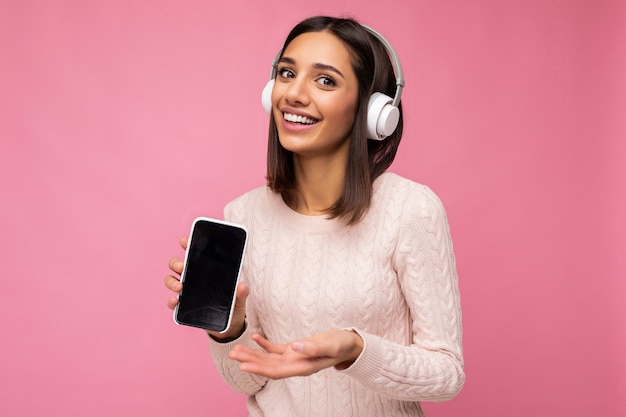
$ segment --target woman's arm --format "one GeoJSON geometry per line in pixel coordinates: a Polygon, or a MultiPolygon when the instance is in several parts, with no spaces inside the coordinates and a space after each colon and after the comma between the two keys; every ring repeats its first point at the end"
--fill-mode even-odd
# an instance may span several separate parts
{"type": "Polygon", "coordinates": [[[427,187],[420,186],[422,191],[412,194],[403,211],[401,232],[394,258],[394,263],[411,318],[412,342],[410,346],[404,346],[355,329],[363,338],[365,346],[359,358],[344,371],[375,391],[403,400],[426,401],[443,401],[454,397],[461,389],[465,380],[462,346],[462,331],[460,298],[454,253],[445,211],[438,197],[427,187]]]}

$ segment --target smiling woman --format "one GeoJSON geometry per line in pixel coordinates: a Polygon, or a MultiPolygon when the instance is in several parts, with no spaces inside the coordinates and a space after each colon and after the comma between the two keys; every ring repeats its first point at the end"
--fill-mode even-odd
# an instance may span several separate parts
{"type": "MultiPolygon", "coordinates": [[[[271,115],[267,174],[268,186],[274,191],[280,193],[288,204],[297,204],[298,193],[294,181],[297,158],[280,143],[279,123],[284,120],[284,113],[278,107],[280,90],[271,89],[271,104],[267,90],[279,82],[282,76],[293,77],[298,75],[289,68],[298,62],[286,50],[295,42],[295,46],[308,41],[308,47],[316,51],[316,55],[304,49],[299,66],[308,63],[314,76],[309,85],[315,81],[322,93],[327,88],[331,96],[338,98],[343,105],[350,104],[349,91],[356,80],[356,106],[351,114],[347,115],[342,123],[351,125],[350,137],[367,137],[373,139],[387,139],[383,141],[350,140],[347,144],[349,157],[345,165],[345,174],[340,185],[333,181],[336,197],[320,201],[322,209],[328,210],[332,218],[345,217],[351,225],[356,223],[366,211],[371,199],[372,182],[387,169],[393,161],[403,130],[400,95],[404,81],[401,75],[395,77],[394,69],[401,74],[397,57],[391,46],[380,34],[352,20],[314,19],[303,21],[292,30],[275,61],[276,83],[272,79],[264,92],[264,104],[271,115]],[[382,133],[377,132],[377,127],[381,124],[377,117],[368,117],[370,107],[380,110],[391,101],[390,96],[395,96],[393,100],[394,118],[383,130],[391,129],[382,133]],[[279,73],[278,68],[287,70],[283,75],[279,73]],[[316,38],[322,42],[318,43],[310,38],[316,38]]],[[[325,164],[318,172],[329,170],[325,164]]],[[[312,207],[311,214],[315,214],[317,207],[312,207]]],[[[301,102],[298,111],[302,112],[302,108],[301,102]]],[[[293,96],[284,96],[286,100],[293,96]]]]}
{"type": "Polygon", "coordinates": [[[358,81],[352,69],[349,51],[338,38],[327,32],[310,32],[298,36],[286,48],[279,62],[278,73],[272,94],[273,114],[281,147],[292,153],[295,175],[301,178],[303,173],[314,172],[326,176],[322,182],[334,189],[334,193],[329,193],[326,199],[316,202],[316,206],[309,206],[313,201],[300,193],[291,202],[293,209],[304,214],[318,215],[324,213],[339,197],[343,183],[344,173],[348,156],[350,134],[354,121],[358,95],[358,81]]]}
{"type": "MultiPolygon", "coordinates": [[[[393,161],[402,135],[401,77],[397,77],[390,56],[396,56],[380,35],[350,19],[316,17],[303,21],[292,30],[279,54],[270,87],[267,186],[254,189],[225,206],[225,219],[245,226],[250,236],[231,327],[223,333],[209,332],[212,357],[219,371],[234,390],[247,393],[250,416],[383,416],[423,416],[420,401],[441,401],[454,397],[464,385],[461,315],[455,260],[445,211],[438,198],[428,187],[385,171],[393,161]],[[369,134],[373,107],[376,119],[391,117],[381,123],[391,131],[369,134]],[[385,116],[379,111],[382,98],[385,116]]],[[[175,258],[169,263],[174,274],[165,277],[167,287],[180,292],[182,261],[175,258]]],[[[170,298],[168,305],[174,309],[178,299],[170,298]]]]}

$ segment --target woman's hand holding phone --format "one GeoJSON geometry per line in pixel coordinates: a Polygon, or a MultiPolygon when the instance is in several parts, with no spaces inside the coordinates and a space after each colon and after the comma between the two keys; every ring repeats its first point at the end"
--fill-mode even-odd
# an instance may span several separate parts
{"type": "Polygon", "coordinates": [[[226,332],[222,333],[207,330],[207,333],[215,339],[219,341],[225,342],[236,339],[245,331],[245,324],[246,300],[249,293],[249,287],[244,282],[239,282],[236,291],[236,299],[231,324],[229,328],[226,332]]]}
{"type": "MultiPolygon", "coordinates": [[[[224,341],[234,339],[241,335],[245,329],[245,321],[246,301],[249,291],[247,284],[239,281],[236,291],[236,297],[231,324],[226,332],[218,332],[207,330],[207,333],[217,340],[224,341]]],[[[169,260],[169,269],[174,273],[165,277],[165,286],[170,290],[178,294],[182,291],[183,285],[180,281],[180,276],[184,267],[184,261],[179,258],[175,257],[169,260]]],[[[167,306],[173,311],[179,303],[178,295],[167,300],[167,306]]],[[[188,242],[188,238],[183,238],[180,242],[181,247],[186,250],[188,242]]]]}
{"type": "MultiPolygon", "coordinates": [[[[182,272],[184,264],[182,260],[176,257],[169,260],[169,269],[176,275],[169,275],[165,277],[165,284],[168,289],[178,294],[182,289],[182,284],[179,277],[182,272]]],[[[173,311],[178,303],[178,297],[176,296],[171,298],[167,302],[167,306],[173,311]]],[[[188,238],[183,238],[180,242],[181,247],[186,250],[187,246],[188,238]]]]}

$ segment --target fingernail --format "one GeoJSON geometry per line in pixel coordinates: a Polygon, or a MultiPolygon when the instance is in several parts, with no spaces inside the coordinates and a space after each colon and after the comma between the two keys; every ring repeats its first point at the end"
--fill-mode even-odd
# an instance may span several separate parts
{"type": "Polygon", "coordinates": [[[296,341],[292,343],[292,349],[297,352],[302,352],[304,347],[304,343],[296,341]]]}

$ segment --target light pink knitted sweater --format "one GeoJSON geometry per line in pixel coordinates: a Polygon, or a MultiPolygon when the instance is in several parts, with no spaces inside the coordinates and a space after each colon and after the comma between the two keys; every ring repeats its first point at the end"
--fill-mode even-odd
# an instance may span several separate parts
{"type": "Polygon", "coordinates": [[[461,310],[454,255],[446,216],[441,202],[429,188],[391,173],[385,173],[374,182],[374,195],[368,214],[355,226],[347,226],[340,220],[298,214],[286,206],[281,197],[265,187],[258,188],[229,203],[225,209],[226,220],[246,225],[249,232],[249,242],[242,276],[251,289],[247,307],[247,329],[238,340],[228,343],[210,342],[211,355],[224,379],[236,390],[249,395],[248,408],[251,417],[316,416],[423,416],[419,401],[442,401],[452,398],[460,391],[465,379],[463,368],[461,310]],[[333,329],[354,328],[364,340],[365,347],[358,359],[346,370],[326,369],[311,376],[272,380],[238,371],[236,363],[225,356],[236,344],[256,345],[249,339],[252,332],[264,334],[271,342],[284,343],[333,329]]]}

